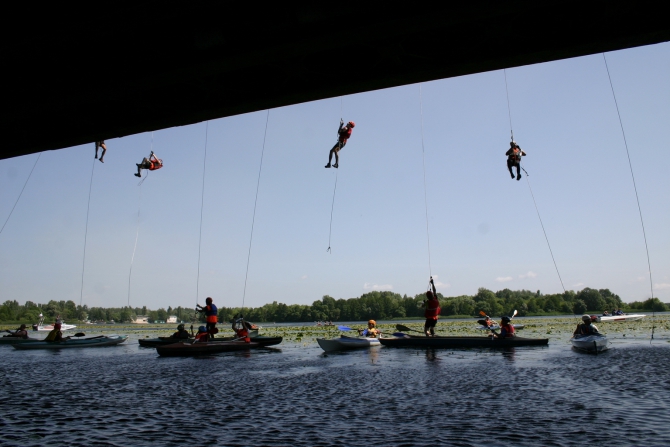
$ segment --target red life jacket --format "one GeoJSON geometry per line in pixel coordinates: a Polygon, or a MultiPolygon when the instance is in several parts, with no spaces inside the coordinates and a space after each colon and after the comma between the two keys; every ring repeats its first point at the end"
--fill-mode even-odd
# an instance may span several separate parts
{"type": "Polygon", "coordinates": [[[439,306],[439,300],[434,298],[426,301],[426,308],[424,314],[425,318],[430,319],[437,319],[439,314],[441,313],[441,309],[439,306]]]}
{"type": "Polygon", "coordinates": [[[210,334],[206,332],[201,332],[203,333],[199,333],[195,336],[195,340],[198,342],[207,342],[209,339],[210,334]]]}
{"type": "Polygon", "coordinates": [[[515,329],[511,324],[501,325],[501,335],[505,338],[510,338],[515,336],[515,329]]]}
{"type": "Polygon", "coordinates": [[[246,328],[242,328],[240,329],[236,329],[237,338],[241,338],[244,342],[249,343],[251,342],[249,335],[249,333],[246,328]]]}
{"type": "Polygon", "coordinates": [[[520,148],[519,147],[515,147],[510,155],[510,159],[517,163],[519,163],[521,160],[522,152],[520,148]]]}
{"type": "Polygon", "coordinates": [[[339,140],[340,142],[344,142],[348,140],[351,136],[353,129],[353,128],[346,127],[346,126],[339,130],[339,140]]]}

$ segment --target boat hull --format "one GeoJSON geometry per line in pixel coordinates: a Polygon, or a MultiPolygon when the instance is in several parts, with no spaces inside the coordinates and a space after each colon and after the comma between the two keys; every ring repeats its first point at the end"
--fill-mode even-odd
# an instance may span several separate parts
{"type": "Polygon", "coordinates": [[[26,339],[21,338],[17,337],[0,337],[0,345],[3,344],[27,343],[37,342],[39,341],[43,341],[44,340],[30,338],[26,339]]]}
{"type": "MultiPolygon", "coordinates": [[[[147,339],[138,339],[140,346],[147,347],[151,347],[166,346],[172,344],[181,342],[192,343],[193,339],[182,340],[172,339],[169,337],[157,337],[159,338],[147,339]]],[[[256,337],[251,337],[251,341],[258,344],[262,347],[275,345],[279,344],[283,341],[283,337],[273,337],[260,336],[256,337]]],[[[233,337],[221,337],[210,341],[209,343],[227,342],[236,339],[233,337]]]]}
{"type": "Polygon", "coordinates": [[[229,341],[225,342],[214,342],[186,343],[182,342],[156,347],[157,351],[160,356],[171,357],[182,357],[208,355],[218,353],[245,350],[260,347],[259,343],[247,343],[239,341],[229,341]]]}
{"type": "Polygon", "coordinates": [[[634,321],[639,320],[647,316],[646,315],[638,314],[633,314],[629,315],[607,316],[599,316],[597,320],[599,322],[613,322],[630,321],[634,321]]]}
{"type": "Polygon", "coordinates": [[[61,342],[54,342],[40,341],[29,343],[25,343],[11,344],[14,348],[22,350],[35,349],[59,349],[82,348],[86,348],[110,346],[117,345],[126,341],[128,337],[127,335],[109,335],[90,338],[84,338],[72,339],[61,342]]]}
{"type": "Polygon", "coordinates": [[[341,336],[340,338],[334,339],[316,339],[319,345],[324,351],[328,352],[349,350],[358,349],[364,349],[380,345],[379,339],[373,338],[362,338],[341,336]]]}
{"type": "Polygon", "coordinates": [[[548,339],[536,339],[519,337],[505,338],[477,337],[476,336],[468,337],[437,336],[431,337],[406,335],[405,337],[391,338],[380,338],[380,343],[385,346],[394,347],[412,347],[435,348],[502,348],[522,346],[535,346],[548,344],[548,339]]]}
{"type": "Polygon", "coordinates": [[[608,343],[607,337],[602,335],[587,335],[589,336],[576,337],[572,337],[571,342],[573,347],[579,350],[587,352],[596,353],[601,352],[607,349],[608,343]]]}

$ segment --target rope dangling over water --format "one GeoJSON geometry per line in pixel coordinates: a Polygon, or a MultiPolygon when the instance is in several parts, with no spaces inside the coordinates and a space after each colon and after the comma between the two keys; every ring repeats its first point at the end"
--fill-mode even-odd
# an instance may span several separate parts
{"type": "MultiPolygon", "coordinates": [[[[638,193],[628,146],[622,121],[611,77],[606,58],[605,53],[602,54],[605,65],[616,109],[625,147],[630,171],[636,199],[641,225],[645,247],[649,274],[650,288],[652,303],[652,308],[655,318],[655,310],[653,309],[654,299],[653,285],[652,272],[648,247],[648,245],[641,207],[638,193]]],[[[653,340],[655,326],[652,325],[652,330],[651,339],[653,340]]]]}
{"type": "Polygon", "coordinates": [[[81,279],[80,298],[80,307],[83,302],[83,287],[84,281],[85,263],[87,240],[87,233],[89,217],[90,207],[90,203],[92,187],[93,176],[95,167],[95,159],[94,159],[91,172],[89,187],[89,192],[88,196],[87,209],[85,231],[84,246],[83,250],[82,271],[81,279]]]}
{"type": "Polygon", "coordinates": [[[429,224],[428,217],[427,191],[426,180],[425,152],[424,137],[423,109],[422,106],[422,85],[419,83],[420,105],[421,129],[422,162],[423,160],[423,180],[424,192],[425,214],[426,226],[427,244],[428,260],[429,272],[429,276],[432,277],[431,255],[430,246],[429,224]]]}
{"type": "Polygon", "coordinates": [[[22,195],[29,180],[40,158],[42,153],[40,152],[38,155],[32,168],[15,203],[10,212],[5,222],[0,230],[0,234],[1,234],[9,220],[22,195]]]}
{"type": "Polygon", "coordinates": [[[137,246],[139,232],[140,222],[140,216],[141,204],[142,196],[141,183],[137,186],[139,186],[139,196],[138,205],[137,222],[136,237],[130,265],[128,285],[128,298],[127,296],[128,303],[128,307],[130,307],[130,297],[131,283],[132,269],[137,246]]]}
{"type": "Polygon", "coordinates": [[[259,171],[257,182],[257,186],[254,205],[249,246],[247,263],[245,277],[243,296],[242,308],[244,308],[248,275],[250,260],[250,256],[252,244],[256,210],[261,176],[264,153],[266,141],[270,110],[268,108],[267,113],[265,131],[260,162],[259,171]]]}
{"type": "Polygon", "coordinates": [[[332,255],[331,246],[332,224],[335,198],[337,183],[338,177],[338,173],[339,169],[336,170],[336,175],[333,194],[331,208],[331,212],[329,230],[329,241],[328,245],[327,252],[330,252],[332,255]]]}
{"type": "Polygon", "coordinates": [[[209,121],[206,122],[205,143],[204,151],[203,170],[203,174],[201,196],[201,206],[200,217],[199,238],[198,257],[197,270],[196,293],[196,306],[198,302],[199,288],[200,265],[201,255],[202,226],[203,219],[204,199],[206,164],[207,151],[208,133],[208,125],[209,121]]]}

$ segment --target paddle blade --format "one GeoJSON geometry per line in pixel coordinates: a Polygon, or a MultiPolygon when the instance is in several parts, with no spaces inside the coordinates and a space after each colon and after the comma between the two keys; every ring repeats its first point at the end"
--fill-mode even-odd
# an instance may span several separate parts
{"type": "Polygon", "coordinates": [[[517,314],[517,310],[515,309],[513,313],[511,318],[514,318],[517,314]]]}
{"type": "Polygon", "coordinates": [[[412,331],[412,329],[400,324],[397,324],[396,327],[397,330],[400,331],[412,331]]]}
{"type": "Polygon", "coordinates": [[[81,337],[85,336],[85,333],[80,332],[75,334],[74,333],[74,337],[81,337]]]}
{"type": "Polygon", "coordinates": [[[407,335],[401,332],[396,332],[392,334],[393,336],[398,337],[404,337],[407,335]]]}
{"type": "Polygon", "coordinates": [[[338,326],[338,329],[342,331],[351,331],[352,329],[350,327],[344,326],[338,326]]]}
{"type": "Polygon", "coordinates": [[[484,316],[484,317],[488,315],[483,311],[481,309],[479,312],[479,315],[484,316]]]}

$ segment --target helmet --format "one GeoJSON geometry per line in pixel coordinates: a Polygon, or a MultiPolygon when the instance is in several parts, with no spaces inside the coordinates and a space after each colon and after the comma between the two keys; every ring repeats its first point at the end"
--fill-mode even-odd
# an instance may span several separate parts
{"type": "Polygon", "coordinates": [[[211,297],[209,297],[206,299],[206,303],[208,304],[211,304],[213,301],[211,297]]]}
{"type": "Polygon", "coordinates": [[[198,329],[199,334],[200,333],[205,332],[207,332],[207,330],[205,326],[200,326],[198,329]]]}
{"type": "Polygon", "coordinates": [[[583,315],[582,317],[582,321],[586,322],[591,321],[591,317],[588,315],[583,315]]]}
{"type": "Polygon", "coordinates": [[[355,123],[353,121],[349,121],[348,124],[349,127],[353,128],[355,127],[355,123]]]}
{"type": "Polygon", "coordinates": [[[433,295],[432,291],[428,291],[427,290],[426,295],[428,298],[432,298],[433,296],[433,295]]]}
{"type": "Polygon", "coordinates": [[[371,319],[371,320],[368,321],[368,325],[371,325],[376,326],[376,321],[371,319]]]}
{"type": "Polygon", "coordinates": [[[511,321],[511,318],[507,316],[504,316],[501,318],[503,322],[508,323],[511,321]]]}
{"type": "Polygon", "coordinates": [[[184,330],[185,328],[184,324],[179,324],[177,328],[179,330],[184,330]]]}

